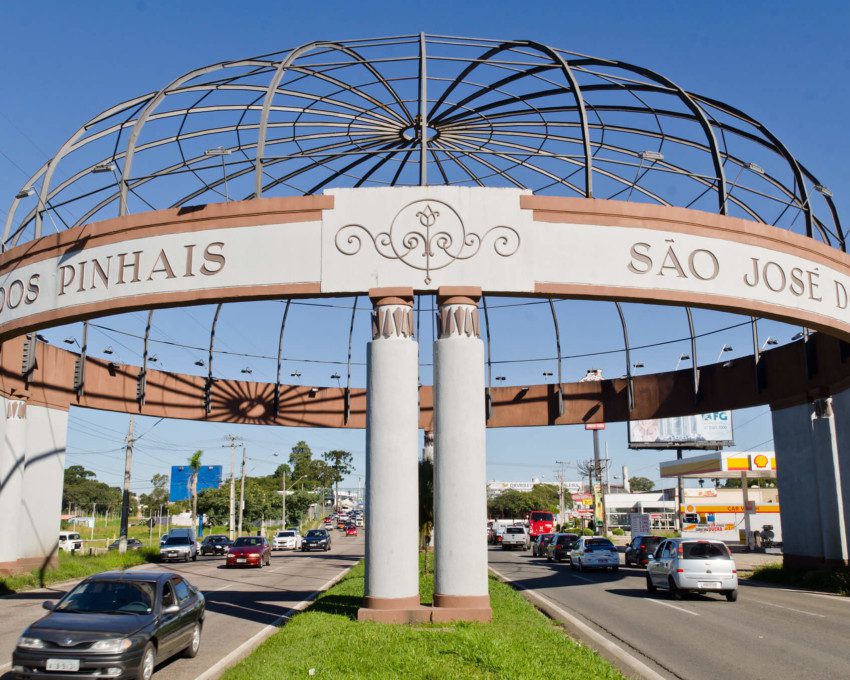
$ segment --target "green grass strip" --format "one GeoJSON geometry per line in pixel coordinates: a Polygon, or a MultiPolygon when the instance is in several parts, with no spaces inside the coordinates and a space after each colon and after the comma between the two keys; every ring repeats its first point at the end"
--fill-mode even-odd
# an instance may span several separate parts
{"type": "Polygon", "coordinates": [[[850,569],[820,570],[815,571],[785,567],[778,562],[757,568],[752,572],[751,579],[775,584],[814,590],[846,596],[850,596],[850,569]]]}
{"type": "Polygon", "coordinates": [[[125,569],[158,559],[158,550],[142,550],[129,551],[123,555],[115,551],[93,556],[74,555],[62,552],[59,553],[59,566],[55,569],[47,569],[42,573],[38,569],[17,575],[0,578],[0,595],[4,595],[29,590],[56,583],[81,578],[104,571],[125,569]]]}
{"type": "MultiPolygon", "coordinates": [[[[509,586],[491,577],[489,586],[494,619],[490,624],[472,623],[398,625],[356,621],[357,610],[361,606],[364,590],[364,569],[362,561],[336,585],[323,594],[310,608],[295,617],[251,654],[225,674],[224,680],[277,680],[281,678],[371,678],[384,680],[391,678],[434,680],[565,678],[622,679],[622,675],[610,664],[590,649],[569,638],[560,626],[546,617],[509,586]]],[[[420,590],[423,602],[430,602],[433,594],[433,576],[421,577],[420,590]]]]}

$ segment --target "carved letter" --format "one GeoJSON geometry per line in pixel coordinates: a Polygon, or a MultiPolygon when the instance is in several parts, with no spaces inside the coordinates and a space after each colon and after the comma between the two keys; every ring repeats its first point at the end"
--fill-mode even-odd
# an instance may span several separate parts
{"type": "Polygon", "coordinates": [[[777,262],[769,261],[764,265],[763,272],[763,276],[765,284],[772,292],[779,292],[785,289],[786,283],[786,275],[783,269],[777,262]],[[780,283],[778,287],[772,286],[768,274],[768,270],[771,266],[775,267],[780,276],[780,283]]]}
{"type": "Polygon", "coordinates": [[[796,296],[801,296],[806,288],[802,278],[802,269],[795,267],[790,271],[790,280],[789,289],[792,294],[796,296]]]}
{"type": "Polygon", "coordinates": [[[846,289],[844,285],[838,281],[835,281],[836,302],[836,306],[840,309],[846,309],[848,304],[848,294],[846,289]]]}
{"type": "Polygon", "coordinates": [[[819,287],[819,278],[820,274],[816,271],[811,271],[807,270],[806,272],[809,286],[809,299],[816,301],[822,301],[822,297],[815,297],[815,293],[819,287]]]}
{"type": "Polygon", "coordinates": [[[132,268],[133,273],[131,282],[140,282],[139,273],[140,257],[143,251],[135,251],[132,253],[133,257],[133,262],[128,265],[125,261],[127,253],[121,253],[118,255],[119,265],[118,279],[117,284],[121,284],[125,283],[124,278],[125,270],[128,268],[132,268]]]}
{"type": "Polygon", "coordinates": [[[7,302],[9,309],[14,309],[18,307],[24,298],[24,284],[19,280],[15,280],[9,285],[7,298],[7,302]],[[17,286],[19,289],[19,294],[17,294],[17,299],[13,304],[13,292],[17,286]]]}
{"type": "Polygon", "coordinates": [[[109,273],[112,255],[106,258],[106,269],[104,270],[97,259],[92,259],[93,267],[90,291],[96,288],[95,278],[96,274],[100,279],[104,288],[108,288],[109,280],[109,273]]]}
{"type": "Polygon", "coordinates": [[[719,263],[716,257],[711,251],[703,249],[695,249],[690,255],[688,261],[689,270],[694,277],[704,281],[709,281],[715,279],[719,273],[719,263]],[[696,256],[701,253],[707,255],[711,263],[711,267],[710,272],[702,274],[697,271],[695,262],[696,256]]]}
{"type": "Polygon", "coordinates": [[[84,260],[79,263],[79,281],[78,285],[77,292],[84,292],[84,287],[85,271],[87,262],[84,260]]]}
{"type": "Polygon", "coordinates": [[[214,269],[210,268],[205,263],[200,270],[203,275],[213,275],[221,271],[225,264],[225,257],[221,252],[215,253],[211,252],[212,247],[216,247],[223,250],[224,242],[214,242],[209,244],[204,251],[204,258],[207,263],[214,263],[218,264],[218,267],[214,269]]]}
{"type": "Polygon", "coordinates": [[[153,280],[153,275],[156,273],[166,273],[166,278],[169,279],[175,278],[175,275],[166,254],[163,248],[158,256],[147,280],[153,280]],[[161,263],[161,267],[157,266],[161,263]]]}
{"type": "Polygon", "coordinates": [[[652,269],[652,260],[648,253],[651,246],[646,243],[639,242],[634,244],[631,248],[630,252],[632,260],[627,267],[631,272],[638,274],[646,274],[652,269]],[[643,268],[636,266],[636,261],[644,266],[643,268]],[[638,248],[646,249],[646,252],[639,252],[638,248]]]}
{"type": "Polygon", "coordinates": [[[65,289],[73,282],[75,275],[75,268],[71,265],[62,265],[60,268],[60,290],[58,295],[62,295],[65,294],[65,289]]]}
{"type": "Polygon", "coordinates": [[[193,268],[193,256],[194,252],[195,244],[191,244],[183,247],[186,249],[186,261],[185,272],[184,277],[194,277],[193,268]]]}
{"type": "Polygon", "coordinates": [[[668,249],[658,273],[659,276],[665,276],[664,271],[667,269],[674,269],[679,278],[687,278],[684,270],[681,265],[671,244],[668,249]],[[672,264],[667,264],[669,260],[672,264]]]}
{"type": "Polygon", "coordinates": [[[759,263],[757,258],[751,258],[753,265],[753,278],[752,282],[749,281],[746,273],[743,278],[744,283],[750,287],[754,287],[758,285],[759,281],[759,263]]]}
{"type": "Polygon", "coordinates": [[[38,279],[40,278],[40,274],[33,274],[30,278],[27,287],[27,296],[25,300],[26,304],[32,304],[38,297],[40,290],[38,283],[38,279]]]}

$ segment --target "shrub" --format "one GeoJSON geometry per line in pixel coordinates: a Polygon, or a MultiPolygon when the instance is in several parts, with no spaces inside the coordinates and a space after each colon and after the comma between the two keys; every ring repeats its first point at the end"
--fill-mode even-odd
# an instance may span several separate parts
{"type": "Polygon", "coordinates": [[[582,535],[587,536],[591,536],[596,535],[594,531],[588,528],[586,528],[582,530],[582,535]]]}
{"type": "Polygon", "coordinates": [[[625,533],[623,529],[618,527],[612,530],[612,534],[616,536],[621,536],[625,535],[625,533]]]}

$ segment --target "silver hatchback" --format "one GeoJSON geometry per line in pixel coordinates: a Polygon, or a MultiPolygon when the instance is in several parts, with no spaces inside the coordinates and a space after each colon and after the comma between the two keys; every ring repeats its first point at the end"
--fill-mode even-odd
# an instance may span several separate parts
{"type": "Polygon", "coordinates": [[[660,544],[654,554],[648,557],[646,584],[648,592],[655,592],[659,587],[668,590],[672,599],[681,599],[683,592],[696,592],[702,594],[708,592],[723,593],[728,601],[733,602],[737,600],[738,579],[736,565],[726,545],[722,541],[691,539],[667,539],[660,544]]]}

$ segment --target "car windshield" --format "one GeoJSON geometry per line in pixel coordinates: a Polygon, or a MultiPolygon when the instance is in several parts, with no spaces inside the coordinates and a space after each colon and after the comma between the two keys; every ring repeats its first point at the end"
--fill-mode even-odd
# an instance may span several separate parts
{"type": "Polygon", "coordinates": [[[262,542],[262,537],[238,537],[233,544],[233,547],[256,546],[260,545],[262,542]]]}
{"type": "Polygon", "coordinates": [[[532,512],[530,516],[530,521],[541,522],[553,522],[554,518],[553,514],[548,512],[532,512]]]}
{"type": "Polygon", "coordinates": [[[190,541],[188,537],[177,536],[167,538],[165,545],[174,546],[186,545],[190,545],[190,541]]]}
{"type": "Polygon", "coordinates": [[[152,612],[155,584],[147,581],[113,581],[95,580],[81,583],[66,596],[57,606],[55,611],[70,613],[140,614],[146,614],[152,612]]]}
{"type": "Polygon", "coordinates": [[[720,543],[698,542],[687,542],[681,544],[684,559],[695,559],[724,560],[731,559],[728,549],[725,544],[720,543]]]}
{"type": "Polygon", "coordinates": [[[601,538],[590,538],[585,541],[586,546],[601,547],[605,547],[614,548],[613,543],[609,539],[601,538]]]}
{"type": "Polygon", "coordinates": [[[507,528],[506,532],[510,534],[520,534],[524,533],[524,529],[520,527],[511,527],[507,528]]]}
{"type": "Polygon", "coordinates": [[[648,549],[653,549],[664,539],[660,537],[647,536],[642,540],[646,545],[648,549]]]}
{"type": "Polygon", "coordinates": [[[557,543],[560,545],[570,544],[575,542],[578,536],[571,534],[564,534],[557,537],[557,543]]]}
{"type": "Polygon", "coordinates": [[[79,540],[80,538],[80,534],[76,533],[73,533],[68,535],[68,540],[79,540]]]}
{"type": "Polygon", "coordinates": [[[306,535],[307,538],[323,538],[328,534],[323,530],[309,530],[306,535]]]}
{"type": "Polygon", "coordinates": [[[281,531],[283,532],[278,532],[277,537],[280,538],[287,538],[294,537],[294,532],[292,531],[281,531]]]}

